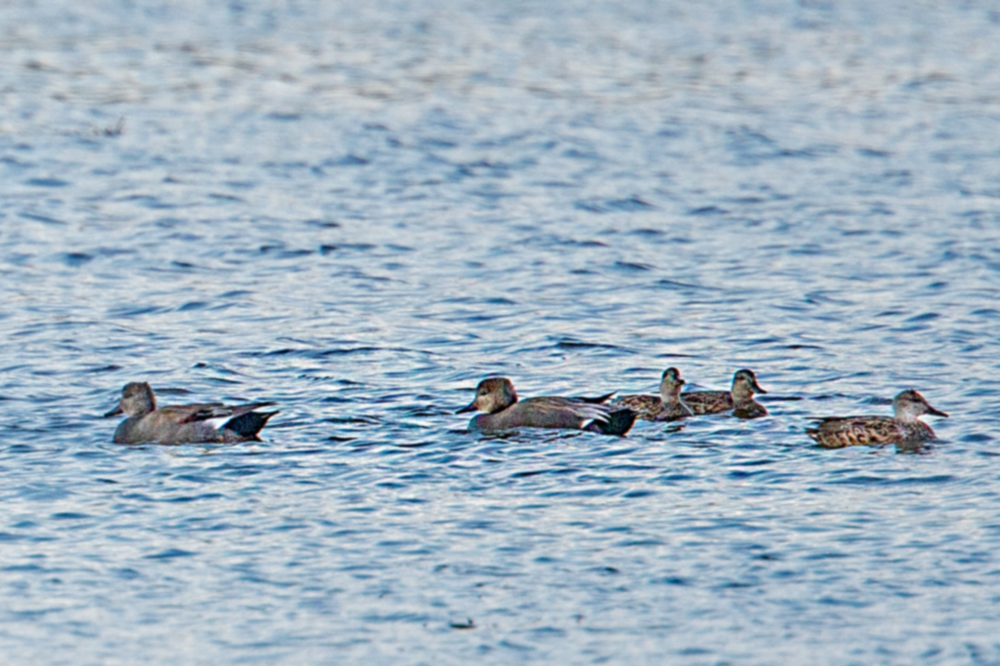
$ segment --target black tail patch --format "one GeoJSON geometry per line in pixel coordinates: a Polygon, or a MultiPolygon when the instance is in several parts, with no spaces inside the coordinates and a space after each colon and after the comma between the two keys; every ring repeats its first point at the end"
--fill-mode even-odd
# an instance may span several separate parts
{"type": "Polygon", "coordinates": [[[628,432],[634,423],[637,413],[627,408],[622,408],[614,411],[608,414],[608,422],[596,421],[591,426],[596,426],[598,430],[604,434],[623,436],[628,432]]]}
{"type": "Polygon", "coordinates": [[[260,430],[266,425],[267,421],[280,411],[264,412],[251,411],[239,415],[229,420],[222,428],[235,432],[242,437],[251,438],[256,437],[260,430]]]}

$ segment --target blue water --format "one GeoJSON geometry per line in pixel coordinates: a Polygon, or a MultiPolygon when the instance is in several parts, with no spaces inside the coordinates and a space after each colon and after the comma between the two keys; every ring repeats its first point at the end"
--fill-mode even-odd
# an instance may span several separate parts
{"type": "Polygon", "coordinates": [[[256,663],[1000,664],[1000,531],[997,433],[1000,425],[1000,16],[992,4],[831,3],[391,2],[71,3],[59,0],[0,7],[0,414],[0,661],[13,664],[256,663]],[[626,439],[546,430],[490,437],[468,432],[460,408],[487,373],[510,375],[522,395],[654,391],[666,366],[678,366],[693,388],[726,388],[738,367],[755,369],[772,416],[753,421],[711,416],[669,425],[638,423],[626,439]],[[115,422],[100,418],[132,380],[150,381],[164,402],[269,399],[282,409],[257,442],[233,446],[123,447],[110,444],[115,422]],[[816,449],[802,431],[811,415],[889,413],[892,396],[912,386],[952,418],[928,418],[941,438],[923,451],[816,449]]]}

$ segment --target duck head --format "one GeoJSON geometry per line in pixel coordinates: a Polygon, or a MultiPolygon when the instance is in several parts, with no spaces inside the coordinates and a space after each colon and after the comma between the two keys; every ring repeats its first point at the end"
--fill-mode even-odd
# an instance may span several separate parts
{"type": "Polygon", "coordinates": [[[681,377],[678,368],[670,367],[665,370],[662,376],[660,388],[661,396],[661,401],[667,402],[679,395],[686,381],[681,377]]]}
{"type": "Polygon", "coordinates": [[[760,387],[752,370],[748,369],[741,369],[734,374],[732,392],[734,399],[744,398],[749,399],[756,393],[765,394],[768,392],[760,387]]]}
{"type": "Polygon", "coordinates": [[[123,414],[129,417],[142,416],[156,410],[155,397],[150,385],[144,382],[131,382],[122,389],[122,396],[117,407],[104,415],[105,418],[123,414]]]}
{"type": "Polygon", "coordinates": [[[910,389],[902,392],[896,396],[893,402],[894,413],[897,419],[906,420],[912,420],[923,414],[929,414],[948,418],[947,414],[931,406],[923,396],[915,390],[910,389]]]}
{"type": "Polygon", "coordinates": [[[491,414],[501,412],[517,402],[518,398],[512,383],[507,377],[492,377],[483,380],[478,384],[474,401],[455,413],[459,414],[478,410],[491,414]]]}

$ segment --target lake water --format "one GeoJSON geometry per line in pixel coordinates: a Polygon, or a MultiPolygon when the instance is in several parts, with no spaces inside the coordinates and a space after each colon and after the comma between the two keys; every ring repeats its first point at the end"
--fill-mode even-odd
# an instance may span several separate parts
{"type": "Polygon", "coordinates": [[[0,497],[0,655],[10,664],[592,664],[1000,664],[1000,391],[1000,49],[1000,16],[992,2],[461,2],[24,2],[0,7],[0,497]],[[501,437],[470,433],[457,410],[487,373],[509,375],[522,395],[654,391],[666,366],[678,366],[692,388],[727,388],[735,369],[755,369],[771,416],[755,421],[710,416],[669,425],[639,422],[626,438],[557,431],[524,431],[501,437]],[[150,381],[164,402],[275,399],[282,409],[258,442],[232,446],[113,446],[114,421],[100,418],[130,380],[150,381]],[[912,386],[952,418],[928,418],[941,438],[922,451],[816,449],[803,432],[810,416],[889,412],[893,395],[912,386]]]}

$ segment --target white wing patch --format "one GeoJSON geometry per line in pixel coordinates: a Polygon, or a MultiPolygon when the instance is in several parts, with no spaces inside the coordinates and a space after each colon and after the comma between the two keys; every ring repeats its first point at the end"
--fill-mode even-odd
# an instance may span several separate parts
{"type": "Polygon", "coordinates": [[[222,428],[232,417],[231,414],[227,416],[212,418],[204,420],[203,422],[211,426],[213,429],[218,430],[222,428]]]}
{"type": "Polygon", "coordinates": [[[605,405],[585,403],[581,403],[575,407],[574,413],[578,416],[585,420],[580,425],[580,429],[585,429],[590,425],[596,421],[607,423],[609,422],[608,414],[609,410],[605,405]]]}

